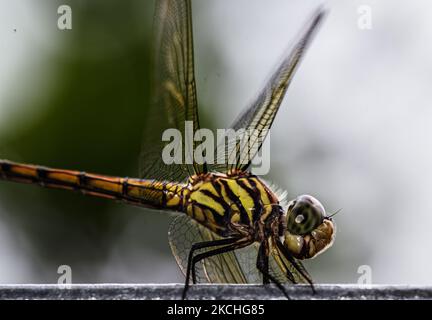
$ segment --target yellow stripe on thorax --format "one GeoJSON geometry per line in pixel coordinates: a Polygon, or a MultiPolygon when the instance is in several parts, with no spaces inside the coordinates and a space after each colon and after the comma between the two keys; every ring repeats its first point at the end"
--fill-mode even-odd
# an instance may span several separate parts
{"type": "Polygon", "coordinates": [[[253,219],[252,212],[255,206],[252,198],[246,190],[241,187],[235,179],[226,179],[228,186],[231,190],[238,198],[238,199],[241,203],[241,204],[246,211],[250,221],[253,219]]]}
{"type": "Polygon", "coordinates": [[[225,213],[222,205],[214,200],[210,196],[206,195],[202,192],[200,191],[205,190],[206,190],[210,192],[216,196],[218,196],[217,193],[212,184],[212,182],[208,181],[209,182],[204,182],[200,184],[198,188],[192,192],[191,193],[190,198],[191,200],[208,207],[214,210],[219,214],[222,215],[225,213]]]}
{"type": "Polygon", "coordinates": [[[252,180],[256,183],[255,184],[257,189],[259,190],[260,194],[260,198],[262,202],[263,205],[268,204],[272,203],[271,202],[268,196],[268,194],[264,186],[260,180],[254,177],[249,179],[252,180]]]}

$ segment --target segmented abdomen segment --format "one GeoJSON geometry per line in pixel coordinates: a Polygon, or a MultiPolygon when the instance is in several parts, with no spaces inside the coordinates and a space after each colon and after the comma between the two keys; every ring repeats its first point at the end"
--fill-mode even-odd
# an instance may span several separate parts
{"type": "Polygon", "coordinates": [[[5,160],[0,160],[0,179],[22,183],[29,183],[38,185],[49,188],[62,189],[78,191],[86,195],[94,196],[127,202],[135,205],[155,208],[160,209],[169,209],[177,211],[181,211],[182,207],[182,191],[184,187],[182,184],[144,179],[138,179],[114,177],[69,170],[55,169],[40,166],[17,163],[5,160]]]}

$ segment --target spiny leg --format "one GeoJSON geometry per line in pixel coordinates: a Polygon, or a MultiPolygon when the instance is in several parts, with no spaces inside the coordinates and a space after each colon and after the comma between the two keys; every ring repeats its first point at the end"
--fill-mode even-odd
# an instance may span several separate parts
{"type": "MultiPolygon", "coordinates": [[[[259,254],[257,258],[258,259],[260,259],[260,261],[257,261],[257,265],[259,263],[265,272],[261,272],[263,276],[263,285],[270,284],[269,269],[269,260],[268,255],[264,252],[263,254],[259,254]]],[[[265,252],[265,248],[263,249],[261,249],[262,245],[261,244],[259,251],[264,250],[265,252]]]]}
{"type": "Polygon", "coordinates": [[[270,281],[274,283],[283,293],[287,298],[288,299],[290,299],[289,295],[288,295],[284,286],[273,276],[269,273],[269,258],[267,254],[266,253],[266,249],[265,242],[262,242],[259,248],[257,260],[257,268],[263,275],[263,283],[267,285],[270,281]],[[265,282],[266,280],[267,278],[267,282],[265,282]]]}
{"type": "Polygon", "coordinates": [[[277,246],[280,251],[284,256],[294,267],[309,284],[314,295],[316,291],[314,287],[313,282],[309,274],[307,273],[305,269],[301,267],[288,251],[284,245],[279,241],[276,241],[277,246]]]}
{"type": "MultiPolygon", "coordinates": [[[[237,238],[227,238],[225,239],[215,240],[196,243],[193,244],[191,248],[188,257],[188,259],[186,277],[185,286],[183,291],[182,298],[184,300],[186,296],[187,291],[189,287],[191,269],[193,268],[193,274],[195,273],[194,266],[192,262],[193,255],[196,250],[202,249],[215,246],[228,245],[233,243],[237,241],[239,239],[237,238]]],[[[195,285],[195,278],[193,282],[195,285]]]]}
{"type": "Polygon", "coordinates": [[[242,248],[251,244],[251,242],[249,239],[245,240],[243,239],[239,239],[238,241],[229,245],[199,254],[194,257],[193,256],[192,265],[192,275],[194,285],[196,282],[196,263],[197,263],[204,259],[217,255],[229,252],[238,249],[242,248]]]}

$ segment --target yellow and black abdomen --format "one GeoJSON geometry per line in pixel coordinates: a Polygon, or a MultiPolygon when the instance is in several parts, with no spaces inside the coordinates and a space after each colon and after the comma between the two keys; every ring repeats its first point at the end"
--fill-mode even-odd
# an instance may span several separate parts
{"type": "Polygon", "coordinates": [[[228,225],[235,224],[253,228],[257,220],[265,218],[270,212],[273,204],[278,203],[276,198],[260,179],[254,176],[234,177],[218,174],[208,174],[202,177],[197,177],[193,183],[189,194],[185,198],[185,211],[190,216],[215,232],[222,235],[226,235],[228,225]]]}
{"type": "Polygon", "coordinates": [[[48,188],[72,190],[88,195],[122,201],[139,206],[149,207],[159,209],[168,209],[181,212],[183,203],[182,196],[182,192],[184,185],[176,183],[158,181],[147,179],[137,179],[114,177],[69,170],[55,169],[40,166],[17,163],[5,160],[0,160],[0,179],[16,182],[36,184],[48,188]]]}

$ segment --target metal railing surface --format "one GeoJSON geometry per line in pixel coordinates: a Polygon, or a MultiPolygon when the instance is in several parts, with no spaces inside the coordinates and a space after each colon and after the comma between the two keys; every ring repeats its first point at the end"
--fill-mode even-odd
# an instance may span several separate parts
{"type": "MultiPolygon", "coordinates": [[[[143,299],[161,299],[165,300],[180,299],[183,288],[183,284],[74,284],[66,289],[54,284],[33,284],[19,285],[11,284],[9,285],[0,285],[0,299],[86,299],[109,300],[128,299],[132,300],[143,299]]],[[[343,299],[347,300],[368,299],[432,299],[432,286],[379,285],[366,286],[350,284],[327,284],[314,286],[317,293],[313,294],[309,286],[304,285],[286,286],[286,290],[290,298],[306,300],[315,299],[343,299]]],[[[238,285],[207,284],[191,286],[187,299],[200,299],[204,300],[223,299],[250,299],[267,300],[286,299],[279,289],[272,285],[267,286],[257,285],[238,285]]]]}

